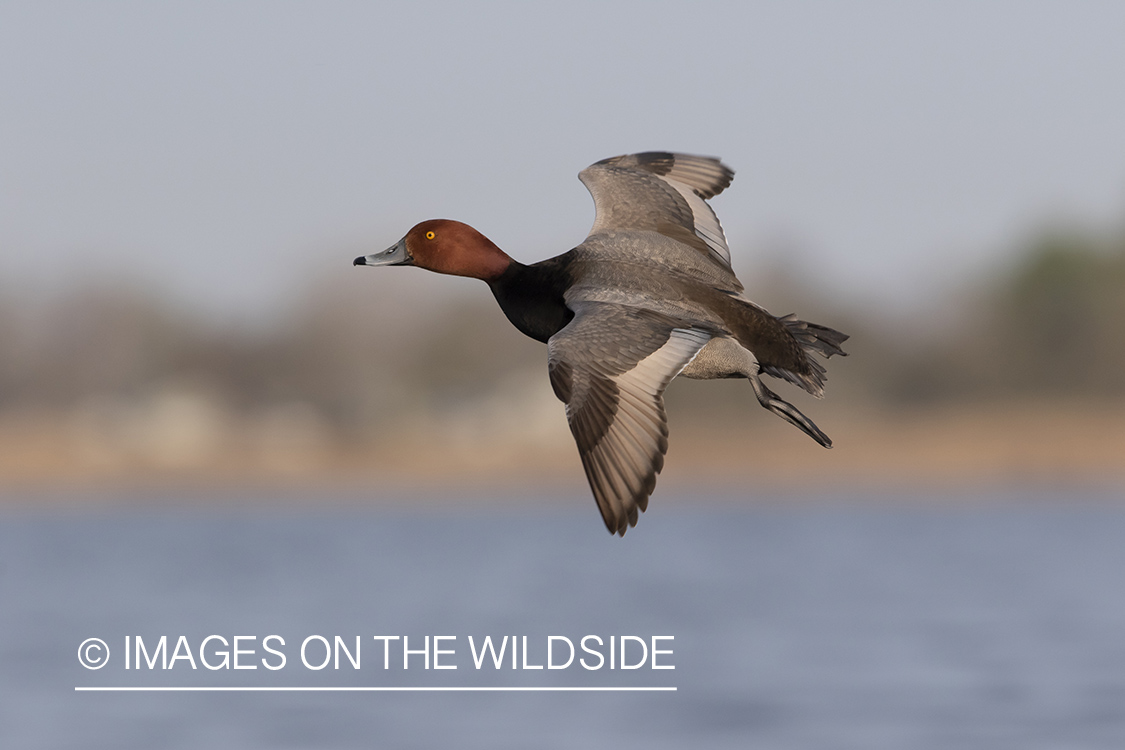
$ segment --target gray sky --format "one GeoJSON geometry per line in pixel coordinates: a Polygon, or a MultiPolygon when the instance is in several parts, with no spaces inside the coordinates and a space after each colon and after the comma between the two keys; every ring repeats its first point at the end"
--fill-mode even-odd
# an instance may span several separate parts
{"type": "Polygon", "coordinates": [[[582,241],[593,219],[592,202],[575,174],[592,161],[624,152],[662,148],[722,156],[739,174],[731,190],[713,201],[750,294],[762,255],[790,247],[788,264],[851,299],[901,311],[933,299],[970,274],[997,264],[1019,238],[1049,220],[1120,224],[1125,209],[1125,2],[590,3],[569,1],[548,6],[540,3],[0,3],[0,288],[40,294],[95,280],[126,278],[213,314],[269,314],[311,278],[375,284],[374,271],[350,268],[351,256],[390,245],[419,219],[448,216],[471,223],[525,263],[562,252],[582,241]]]}

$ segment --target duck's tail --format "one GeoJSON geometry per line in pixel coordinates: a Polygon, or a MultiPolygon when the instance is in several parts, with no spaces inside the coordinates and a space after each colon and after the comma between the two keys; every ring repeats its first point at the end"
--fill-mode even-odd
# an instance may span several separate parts
{"type": "MultiPolygon", "coordinates": [[[[787,380],[801,387],[817,398],[823,397],[826,369],[812,354],[818,354],[826,358],[836,355],[847,356],[841,346],[850,336],[830,328],[798,319],[793,313],[777,319],[801,347],[807,367],[805,372],[798,372],[770,365],[762,365],[762,371],[772,376],[787,380]]],[[[812,432],[805,431],[822,443],[812,432]]],[[[795,422],[800,427],[805,428],[795,422]]]]}

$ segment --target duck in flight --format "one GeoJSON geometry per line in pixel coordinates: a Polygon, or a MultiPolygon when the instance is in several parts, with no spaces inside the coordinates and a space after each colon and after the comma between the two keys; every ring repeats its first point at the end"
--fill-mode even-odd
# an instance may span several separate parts
{"type": "Polygon", "coordinates": [[[603,159],[578,174],[594,198],[596,217],[588,237],[580,245],[559,256],[526,266],[512,259],[481,233],[464,223],[443,219],[423,221],[387,250],[354,259],[355,266],[414,265],[440,273],[479,278],[488,284],[507,318],[521,332],[548,345],[548,376],[556,396],[562,401],[593,494],[610,534],[624,535],[647,507],[669,444],[663,392],[673,378],[748,378],[759,403],[829,449],[831,441],[812,421],[762,383],[762,374],[792,382],[819,399],[824,394],[825,369],[815,356],[846,355],[841,346],[848,335],[789,316],[777,318],[745,297],[733,270],[724,233],[707,200],[728,188],[735,172],[715,158],[663,152],[648,152],[603,159]]]}

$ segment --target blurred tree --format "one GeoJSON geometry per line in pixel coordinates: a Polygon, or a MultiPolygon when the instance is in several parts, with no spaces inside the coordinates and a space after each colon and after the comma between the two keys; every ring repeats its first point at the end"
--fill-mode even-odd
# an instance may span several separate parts
{"type": "Polygon", "coordinates": [[[1014,382],[1020,390],[1051,391],[1070,389],[1091,393],[1125,394],[1125,237],[1108,243],[1078,234],[1055,233],[1041,238],[1001,291],[996,306],[997,325],[1011,350],[1014,382]]]}
{"type": "Polygon", "coordinates": [[[962,398],[1125,396],[1125,232],[1107,239],[1076,231],[1051,230],[1032,239],[1016,261],[979,295],[961,324],[941,342],[906,355],[901,362],[888,361],[893,373],[888,392],[898,400],[940,400],[962,398]]]}

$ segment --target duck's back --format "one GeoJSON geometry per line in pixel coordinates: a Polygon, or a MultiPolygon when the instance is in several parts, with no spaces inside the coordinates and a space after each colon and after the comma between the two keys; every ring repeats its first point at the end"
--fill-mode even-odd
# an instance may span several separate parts
{"type": "Polygon", "coordinates": [[[609,302],[647,308],[671,314],[682,313],[709,319],[715,317],[708,313],[709,301],[716,294],[737,295],[741,287],[732,273],[717,266],[696,250],[657,232],[647,231],[614,231],[595,234],[567,254],[570,284],[565,294],[568,303],[591,302],[609,302]]]}

